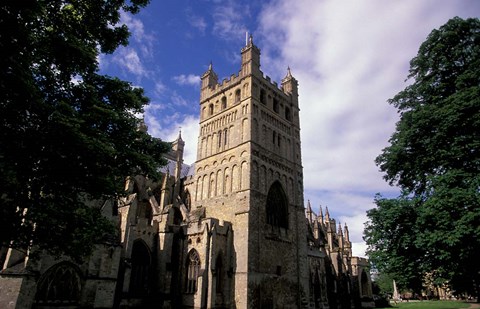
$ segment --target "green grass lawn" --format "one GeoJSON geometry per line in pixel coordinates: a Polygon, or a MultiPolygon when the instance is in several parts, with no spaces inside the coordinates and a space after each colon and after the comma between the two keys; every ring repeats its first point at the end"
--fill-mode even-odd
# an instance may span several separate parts
{"type": "Polygon", "coordinates": [[[418,301],[414,302],[406,302],[396,303],[398,304],[388,308],[414,309],[448,309],[465,308],[469,308],[470,304],[458,301],[418,301]]]}

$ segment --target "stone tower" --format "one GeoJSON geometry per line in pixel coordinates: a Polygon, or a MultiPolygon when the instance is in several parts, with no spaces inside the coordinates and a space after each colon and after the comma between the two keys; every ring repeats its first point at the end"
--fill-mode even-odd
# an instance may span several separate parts
{"type": "Polygon", "coordinates": [[[308,270],[301,266],[307,264],[306,224],[303,202],[303,176],[300,147],[300,132],[298,94],[298,84],[288,68],[280,87],[268,77],[264,77],[260,67],[260,52],[251,38],[241,52],[242,58],[240,73],[220,82],[211,65],[201,78],[200,113],[200,130],[198,141],[197,160],[195,164],[195,178],[188,187],[192,198],[192,209],[204,209],[206,218],[217,218],[231,223],[233,227],[233,252],[231,273],[237,308],[255,308],[274,306],[278,299],[278,292],[282,297],[282,304],[300,308],[308,286],[308,270]]]}

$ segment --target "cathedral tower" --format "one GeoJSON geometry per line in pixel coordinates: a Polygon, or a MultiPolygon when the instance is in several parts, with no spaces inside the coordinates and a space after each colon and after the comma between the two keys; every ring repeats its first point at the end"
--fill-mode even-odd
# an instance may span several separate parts
{"type": "Polygon", "coordinates": [[[306,229],[303,201],[303,171],[301,162],[298,93],[298,85],[289,68],[280,87],[268,77],[264,77],[260,67],[260,51],[251,37],[241,52],[242,60],[240,72],[219,83],[211,64],[201,79],[200,112],[200,128],[194,178],[189,190],[192,195],[192,209],[203,209],[206,218],[216,218],[233,223],[233,265],[231,270],[231,287],[236,291],[235,300],[237,308],[258,308],[276,303],[275,291],[283,291],[283,302],[299,308],[308,286],[308,274],[305,268],[307,256],[306,229]]]}

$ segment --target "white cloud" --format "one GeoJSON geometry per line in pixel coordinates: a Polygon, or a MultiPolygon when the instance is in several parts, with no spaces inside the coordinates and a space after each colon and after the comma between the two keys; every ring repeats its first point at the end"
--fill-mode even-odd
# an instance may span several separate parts
{"type": "Polygon", "coordinates": [[[432,29],[437,28],[453,16],[473,14],[460,2],[432,0],[420,1],[410,0],[395,2],[374,0],[368,1],[345,0],[341,2],[334,0],[314,1],[310,0],[288,1],[273,1],[264,7],[259,17],[260,23],[256,42],[262,50],[262,67],[269,70],[268,74],[278,81],[285,75],[287,65],[291,66],[293,75],[299,80],[301,133],[304,172],[305,198],[314,203],[328,204],[331,214],[339,216],[351,226],[351,236],[360,247],[365,247],[361,238],[366,210],[374,207],[373,200],[375,192],[386,192],[391,195],[398,191],[385,183],[374,162],[375,158],[388,143],[389,136],[393,133],[398,116],[395,109],[386,102],[407,85],[403,82],[408,74],[409,62],[432,29]]]}
{"type": "Polygon", "coordinates": [[[185,142],[184,162],[187,164],[193,164],[196,160],[197,139],[199,132],[199,118],[191,115],[183,115],[183,118],[180,114],[176,113],[166,119],[159,120],[160,118],[156,116],[153,110],[145,109],[145,121],[148,127],[149,133],[153,136],[158,137],[165,141],[173,141],[177,139],[180,129],[181,131],[182,138],[185,142]],[[166,124],[162,126],[162,122],[166,124]]]}
{"type": "Polygon", "coordinates": [[[248,30],[243,20],[243,17],[250,14],[248,6],[242,5],[239,3],[232,1],[226,1],[215,7],[213,14],[214,23],[213,28],[213,34],[217,35],[221,38],[227,40],[235,40],[243,37],[247,30],[248,30]]]}
{"type": "Polygon", "coordinates": [[[133,74],[139,78],[143,77],[148,75],[148,71],[144,66],[137,53],[133,48],[127,47],[120,47],[113,56],[113,62],[119,65],[123,69],[128,71],[128,72],[133,74]]]}
{"type": "Polygon", "coordinates": [[[184,75],[186,74],[180,74],[182,75],[175,76],[172,78],[176,83],[180,85],[184,85],[199,86],[200,80],[200,76],[192,74],[184,75]]]}
{"type": "Polygon", "coordinates": [[[155,83],[154,90],[154,94],[158,97],[162,96],[166,93],[167,89],[166,85],[160,81],[156,81],[155,83]]]}
{"type": "Polygon", "coordinates": [[[178,93],[174,92],[171,97],[171,101],[174,106],[180,107],[184,107],[188,106],[188,102],[180,95],[178,93]]]}
{"type": "Polygon", "coordinates": [[[207,27],[207,23],[206,23],[204,18],[203,17],[195,16],[191,15],[193,16],[189,16],[188,21],[190,24],[192,26],[198,30],[203,36],[205,33],[205,31],[207,27]]]}
{"type": "Polygon", "coordinates": [[[150,57],[152,56],[153,44],[156,40],[154,35],[146,32],[144,28],[143,22],[139,19],[134,17],[130,14],[122,11],[121,14],[120,23],[126,25],[131,33],[131,37],[135,42],[135,46],[141,51],[142,55],[150,57]]]}

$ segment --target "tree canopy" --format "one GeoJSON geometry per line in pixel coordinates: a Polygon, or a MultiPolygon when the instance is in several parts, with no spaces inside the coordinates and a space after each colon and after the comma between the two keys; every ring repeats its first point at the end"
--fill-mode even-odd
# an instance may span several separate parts
{"type": "Polygon", "coordinates": [[[0,6],[0,49],[3,55],[0,59],[0,172],[2,176],[0,186],[0,245],[24,249],[33,244],[39,248],[78,257],[89,253],[93,243],[105,240],[112,227],[100,214],[100,207],[89,207],[85,201],[104,201],[114,199],[122,190],[124,177],[140,173],[157,178],[159,167],[165,163],[162,156],[171,146],[139,129],[142,121],[138,116],[148,102],[143,90],[117,78],[98,74],[98,57],[100,53],[112,53],[118,46],[128,44],[128,27],[119,23],[121,12],[136,14],[149,0],[81,1],[5,1],[0,6]]]}
{"type": "Polygon", "coordinates": [[[388,182],[401,188],[402,194],[398,198],[390,199],[377,196],[375,200],[377,207],[368,211],[368,220],[364,233],[369,256],[379,269],[391,273],[399,285],[419,291],[422,279],[427,274],[434,277],[437,282],[449,282],[457,292],[478,293],[480,266],[477,260],[480,255],[480,53],[480,20],[476,18],[464,19],[455,17],[437,30],[433,30],[419,49],[417,56],[410,61],[409,77],[412,83],[388,101],[397,108],[400,116],[396,129],[389,141],[390,145],[375,159],[388,182]]]}

